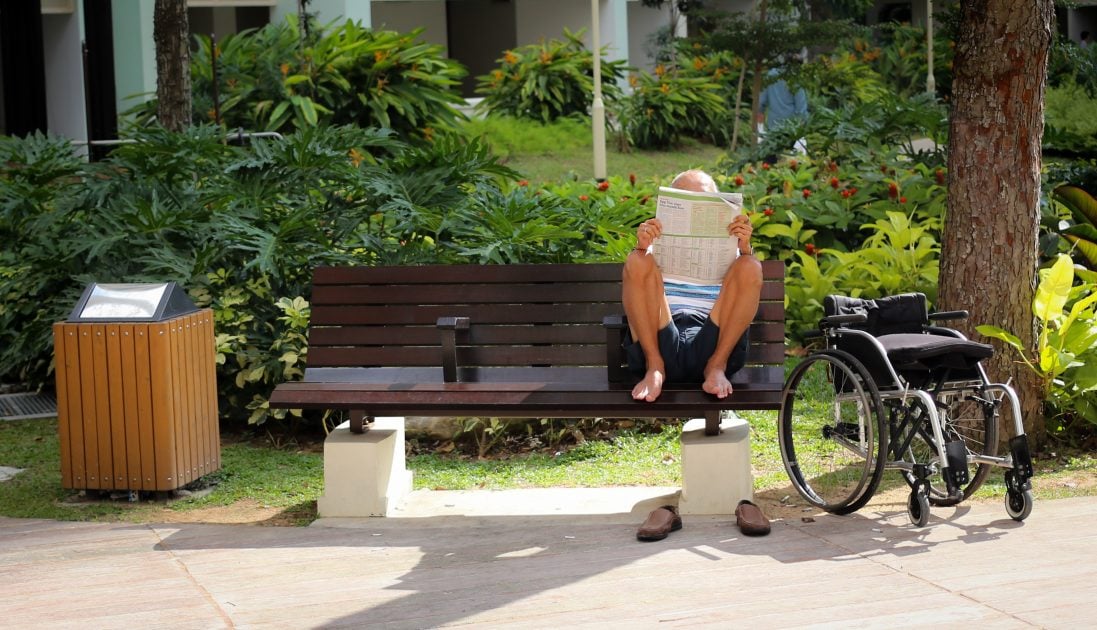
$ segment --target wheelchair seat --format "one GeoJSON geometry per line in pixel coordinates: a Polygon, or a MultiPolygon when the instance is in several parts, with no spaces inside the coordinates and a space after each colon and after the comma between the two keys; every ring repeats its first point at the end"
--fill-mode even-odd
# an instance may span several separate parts
{"type": "Polygon", "coordinates": [[[897,369],[927,369],[931,370],[943,367],[966,370],[972,368],[980,361],[993,355],[993,349],[990,345],[959,338],[940,335],[900,333],[880,336],[876,338],[886,351],[888,358],[897,369]]]}

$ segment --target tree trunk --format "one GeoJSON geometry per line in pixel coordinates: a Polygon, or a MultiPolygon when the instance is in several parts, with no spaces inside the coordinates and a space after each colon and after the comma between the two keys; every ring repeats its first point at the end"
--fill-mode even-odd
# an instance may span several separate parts
{"type": "MultiPolygon", "coordinates": [[[[944,310],[965,309],[971,312],[964,331],[973,337],[976,324],[993,324],[1015,333],[1030,351],[1035,347],[1035,321],[1031,310],[1037,278],[1041,148],[1047,60],[1052,38],[1053,0],[964,0],[961,4],[961,21],[954,60],[948,167],[948,205],[942,245],[939,305],[944,310]]],[[[1020,396],[1025,430],[1038,445],[1046,436],[1042,409],[1043,395],[1036,374],[1019,362],[1013,350],[996,343],[997,351],[987,367],[993,381],[1011,379],[1020,396]]],[[[1005,437],[1013,434],[1010,426],[1002,427],[1005,437]]]]}
{"type": "MultiPolygon", "coordinates": [[[[764,52],[760,50],[761,54],[754,55],[755,59],[752,87],[752,96],[750,134],[751,148],[756,147],[759,139],[757,130],[758,126],[756,122],[760,112],[760,97],[762,89],[762,82],[765,69],[763,64],[764,52]]],[[[758,6],[758,23],[764,29],[766,22],[767,0],[761,0],[758,6]]],[[[744,69],[747,60],[744,58],[744,69]]]]}
{"type": "Polygon", "coordinates": [[[154,12],[154,38],[156,54],[157,76],[158,120],[164,128],[174,131],[181,131],[191,123],[191,96],[189,30],[186,0],[156,0],[154,12]]]}

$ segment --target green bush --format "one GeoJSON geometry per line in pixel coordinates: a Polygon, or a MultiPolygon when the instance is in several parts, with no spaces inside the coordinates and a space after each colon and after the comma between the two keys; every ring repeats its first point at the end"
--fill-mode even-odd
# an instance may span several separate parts
{"type": "Polygon", "coordinates": [[[1046,126],[1043,141],[1044,152],[1071,155],[1097,156],[1097,98],[1092,97],[1082,86],[1074,83],[1065,83],[1058,87],[1047,87],[1045,99],[1045,114],[1046,126]]]}
{"type": "Polygon", "coordinates": [[[703,133],[708,136],[715,134],[726,140],[722,134],[727,131],[728,112],[726,103],[721,96],[721,85],[706,77],[686,77],[658,66],[654,75],[641,73],[629,79],[634,91],[624,101],[619,115],[623,132],[632,146],[648,149],[665,148],[674,144],[683,136],[703,133]]]}
{"type": "MultiPolygon", "coordinates": [[[[443,47],[419,41],[420,30],[405,34],[367,29],[349,20],[334,27],[317,28],[309,40],[301,43],[296,19],[225,37],[214,49],[208,37],[196,36],[197,46],[191,61],[194,124],[210,123],[215,121],[213,57],[217,62],[217,93],[221,123],[227,127],[287,133],[320,124],[391,128],[404,140],[430,138],[437,130],[450,129],[464,116],[454,108],[465,102],[455,90],[466,71],[458,62],[445,58],[443,47]]],[[[146,120],[155,112],[155,101],[138,107],[139,118],[146,120]]]]}
{"type": "Polygon", "coordinates": [[[349,127],[307,129],[278,141],[258,141],[247,147],[226,146],[218,129],[207,125],[176,135],[154,127],[140,132],[135,143],[117,148],[107,160],[89,164],[74,156],[67,140],[40,136],[0,139],[0,237],[12,245],[0,252],[0,378],[45,385],[50,380],[51,324],[65,317],[87,282],[175,281],[186,287],[197,304],[214,309],[220,364],[218,375],[223,412],[234,415],[251,408],[251,421],[266,419],[265,398],[273,384],[297,376],[305,353],[303,337],[312,267],[322,264],[385,264],[458,261],[463,249],[475,246],[468,236],[456,236],[445,220],[452,212],[459,212],[515,174],[500,166],[479,141],[443,140],[424,146],[402,144],[388,133],[349,127]]]}
{"type": "MultiPolygon", "coordinates": [[[[483,95],[482,107],[491,115],[502,115],[548,123],[562,117],[588,115],[593,96],[593,54],[586,49],[581,40],[582,31],[574,34],[565,29],[563,41],[555,40],[529,45],[506,51],[498,61],[500,66],[487,75],[478,77],[477,93],[483,95]]],[[[619,97],[618,80],[624,75],[625,61],[603,60],[600,65],[603,99],[609,105],[619,97]]]]}
{"type": "Polygon", "coordinates": [[[1089,282],[1074,284],[1073,264],[1069,256],[1060,254],[1051,266],[1040,271],[1040,280],[1033,303],[1033,314],[1038,324],[1037,350],[1031,357],[1024,346],[1016,336],[996,326],[984,325],[977,327],[980,333],[1006,342],[1017,354],[1023,363],[1038,375],[1044,388],[1045,400],[1051,407],[1052,414],[1058,420],[1057,427],[1062,428],[1070,422],[1065,416],[1076,416],[1097,425],[1097,318],[1097,285],[1089,282]]]}

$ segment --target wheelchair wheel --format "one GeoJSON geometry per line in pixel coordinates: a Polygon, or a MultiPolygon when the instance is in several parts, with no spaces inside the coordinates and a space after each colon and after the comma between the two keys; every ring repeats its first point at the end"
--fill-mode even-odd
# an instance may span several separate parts
{"type": "Polygon", "coordinates": [[[912,524],[917,527],[923,527],[928,523],[930,511],[930,503],[926,494],[921,489],[912,489],[907,502],[908,517],[912,524]]]}
{"type": "MultiPolygon", "coordinates": [[[[969,455],[996,456],[998,443],[998,428],[1001,415],[1009,416],[1006,420],[1012,423],[1012,411],[1008,403],[994,405],[987,394],[978,391],[946,392],[939,397],[938,406],[945,441],[961,441],[969,455]]],[[[936,506],[951,506],[974,494],[985,481],[991,468],[991,464],[967,462],[967,482],[960,487],[962,496],[949,498],[943,478],[939,474],[931,479],[928,496],[930,504],[936,506]]],[[[919,425],[916,437],[905,455],[913,463],[928,463],[937,458],[938,449],[934,442],[928,420],[923,409],[923,420],[919,425]]],[[[913,484],[915,480],[911,473],[904,473],[909,483],[913,484]]],[[[920,406],[921,402],[916,400],[915,405],[920,406]]]]}
{"type": "Polygon", "coordinates": [[[823,350],[808,357],[793,369],[785,385],[779,424],[779,439],[784,465],[794,487],[806,501],[831,513],[846,514],[856,511],[870,499],[878,486],[884,470],[887,434],[883,429],[883,410],[878,391],[862,364],[850,354],[837,350],[823,350]]]}
{"type": "Polygon", "coordinates": [[[1019,522],[1025,520],[1030,514],[1033,507],[1034,499],[1032,492],[1028,489],[1021,490],[1008,490],[1005,499],[1005,505],[1007,513],[1012,519],[1019,522]]]}

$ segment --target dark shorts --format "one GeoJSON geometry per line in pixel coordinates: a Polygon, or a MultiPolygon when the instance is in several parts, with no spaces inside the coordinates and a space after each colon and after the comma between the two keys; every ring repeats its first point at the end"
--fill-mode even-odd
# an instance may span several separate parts
{"type": "MultiPolygon", "coordinates": [[[[666,380],[676,382],[704,382],[704,367],[716,348],[720,329],[706,313],[693,310],[683,310],[673,314],[671,322],[658,332],[658,343],[666,368],[666,380]]],[[[646,362],[641,346],[628,335],[625,342],[625,349],[629,369],[637,375],[643,375],[646,371],[646,362]]],[[[749,339],[749,329],[739,339],[730,355],[725,373],[729,378],[744,366],[749,339]]]]}

